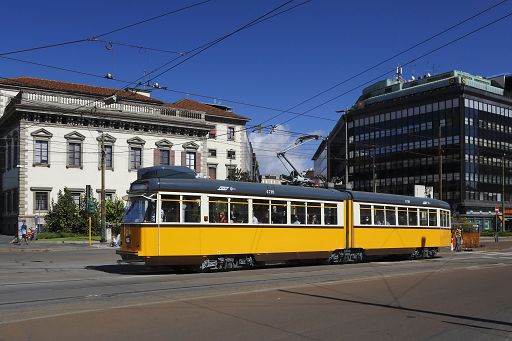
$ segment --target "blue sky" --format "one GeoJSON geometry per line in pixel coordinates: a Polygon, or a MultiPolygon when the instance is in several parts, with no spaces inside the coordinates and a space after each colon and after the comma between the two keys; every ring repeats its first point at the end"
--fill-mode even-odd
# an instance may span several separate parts
{"type": "MultiPolygon", "coordinates": [[[[235,112],[251,118],[250,126],[263,122],[280,112],[228,102],[232,100],[277,109],[287,109],[318,93],[455,24],[501,1],[437,1],[359,1],[313,0],[234,35],[154,80],[169,89],[213,97],[225,105],[232,106],[235,112]]],[[[109,73],[122,80],[136,80],[178,55],[120,46],[116,42],[174,51],[187,51],[232,31],[287,1],[213,0],[205,4],[103,37],[115,44],[108,50],[104,43],[88,42],[17,54],[10,57],[101,75],[109,73]]],[[[176,9],[196,3],[201,0],[151,1],[29,1],[10,2],[4,9],[0,53],[43,45],[90,37],[176,9]]],[[[264,173],[285,172],[269,149],[279,150],[298,136],[283,131],[327,134],[339,116],[335,111],[352,105],[359,95],[363,84],[386,73],[390,79],[397,64],[404,64],[454,39],[512,12],[512,0],[503,3],[482,15],[294,109],[295,112],[303,112],[352,89],[358,88],[307,113],[321,118],[302,116],[280,125],[296,115],[285,114],[268,122],[279,126],[275,134],[252,134],[259,147],[265,146],[258,156],[264,173]]],[[[505,19],[413,63],[404,67],[404,77],[457,69],[484,76],[511,72],[512,48],[510,41],[512,34],[512,16],[505,19]]],[[[121,88],[123,83],[0,59],[0,77],[28,76],[121,88]]],[[[299,168],[308,167],[317,143],[309,143],[292,155],[299,168]]],[[[211,103],[212,99],[159,90],[151,96],[170,102],[186,97],[211,103]]],[[[305,0],[296,0],[284,8],[299,4],[305,0]]]]}

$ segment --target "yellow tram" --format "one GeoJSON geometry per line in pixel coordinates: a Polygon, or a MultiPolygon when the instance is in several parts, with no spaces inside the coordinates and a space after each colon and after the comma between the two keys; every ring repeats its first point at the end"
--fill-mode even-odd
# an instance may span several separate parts
{"type": "Polygon", "coordinates": [[[394,195],[316,188],[212,180],[196,178],[195,172],[185,167],[169,166],[157,166],[139,170],[137,180],[131,184],[128,204],[121,229],[121,246],[117,253],[126,261],[144,261],[147,265],[192,266],[201,269],[226,269],[252,266],[257,263],[290,261],[321,260],[337,263],[353,260],[362,260],[364,256],[383,254],[410,254],[417,257],[433,257],[440,247],[450,246],[450,212],[448,203],[437,200],[394,195]]]}

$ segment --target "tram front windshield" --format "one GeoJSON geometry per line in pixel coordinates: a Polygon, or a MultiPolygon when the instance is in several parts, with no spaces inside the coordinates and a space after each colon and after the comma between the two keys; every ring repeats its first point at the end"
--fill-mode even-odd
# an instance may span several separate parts
{"type": "Polygon", "coordinates": [[[156,223],[156,208],[155,206],[157,201],[149,199],[145,197],[138,196],[130,198],[122,222],[125,223],[141,223],[145,222],[156,223]]]}

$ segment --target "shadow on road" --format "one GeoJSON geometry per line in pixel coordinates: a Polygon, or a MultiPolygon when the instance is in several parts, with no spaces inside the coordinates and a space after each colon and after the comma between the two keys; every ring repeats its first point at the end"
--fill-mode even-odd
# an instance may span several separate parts
{"type": "Polygon", "coordinates": [[[150,267],[143,264],[117,264],[115,265],[108,265],[88,266],[84,267],[88,270],[92,270],[104,272],[112,274],[125,275],[159,275],[174,274],[195,273],[189,269],[188,270],[182,269],[178,269],[167,267],[150,267]]]}
{"type": "MultiPolygon", "coordinates": [[[[512,323],[511,322],[496,320],[482,318],[457,314],[453,314],[434,311],[412,308],[403,307],[371,302],[340,298],[322,295],[312,294],[283,289],[280,289],[279,291],[290,294],[307,296],[311,297],[350,303],[383,308],[402,311],[419,313],[428,314],[436,316],[447,317],[459,319],[472,322],[492,324],[510,327],[512,327],[512,323]]],[[[472,324],[464,324],[464,325],[478,328],[493,329],[491,330],[510,332],[512,331],[512,329],[508,330],[504,330],[493,327],[484,327],[472,324]]],[[[457,322],[442,321],[448,323],[455,323],[457,322]]]]}

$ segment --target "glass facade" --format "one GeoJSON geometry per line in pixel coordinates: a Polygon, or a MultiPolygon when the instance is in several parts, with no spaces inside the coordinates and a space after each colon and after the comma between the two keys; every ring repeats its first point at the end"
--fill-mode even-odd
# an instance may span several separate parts
{"type": "Polygon", "coordinates": [[[409,195],[414,195],[414,185],[432,186],[434,191],[434,197],[450,202],[453,212],[468,217],[483,228],[491,225],[485,220],[494,219],[494,207],[504,201],[507,209],[512,205],[512,173],[508,171],[512,165],[512,99],[497,95],[489,96],[484,90],[450,86],[431,92],[424,92],[349,110],[342,119],[347,121],[347,138],[344,124],[337,125],[338,131],[333,131],[329,140],[328,172],[329,179],[345,179],[345,140],[348,144],[348,182],[352,184],[354,190],[409,195]],[[440,171],[440,153],[442,157],[442,171],[440,171]]]}

